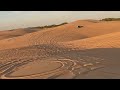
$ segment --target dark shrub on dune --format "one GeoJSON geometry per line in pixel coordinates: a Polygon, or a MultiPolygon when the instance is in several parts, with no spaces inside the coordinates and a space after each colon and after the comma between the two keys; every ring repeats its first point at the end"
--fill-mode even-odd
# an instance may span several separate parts
{"type": "Polygon", "coordinates": [[[69,23],[65,22],[57,25],[56,24],[43,26],[35,27],[30,27],[28,28],[35,29],[39,29],[50,28],[60,26],[67,24],[69,23]]]}
{"type": "Polygon", "coordinates": [[[78,28],[82,28],[84,26],[78,26],[78,28]]]}
{"type": "Polygon", "coordinates": [[[104,18],[106,19],[102,19],[101,21],[120,21],[120,18],[104,18]]]}

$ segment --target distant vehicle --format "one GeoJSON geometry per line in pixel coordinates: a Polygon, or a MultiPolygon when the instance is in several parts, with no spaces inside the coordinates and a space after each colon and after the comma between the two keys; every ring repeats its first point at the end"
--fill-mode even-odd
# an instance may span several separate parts
{"type": "Polygon", "coordinates": [[[78,26],[78,28],[82,28],[84,26],[78,26]]]}

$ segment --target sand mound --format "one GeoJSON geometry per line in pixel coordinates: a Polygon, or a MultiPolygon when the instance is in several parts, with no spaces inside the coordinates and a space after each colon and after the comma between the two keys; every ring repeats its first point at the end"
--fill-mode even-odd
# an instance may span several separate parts
{"type": "Polygon", "coordinates": [[[31,33],[39,30],[36,30],[32,29],[34,30],[26,29],[14,29],[16,30],[12,30],[0,31],[0,40],[10,38],[21,36],[26,34],[31,33]]]}
{"type": "Polygon", "coordinates": [[[120,27],[120,23],[119,21],[103,22],[100,21],[96,23],[92,22],[94,21],[86,20],[79,21],[81,20],[74,22],[61,26],[56,27],[54,28],[46,29],[41,31],[35,32],[21,36],[7,39],[3,40],[0,41],[0,49],[4,49],[15,48],[27,46],[43,44],[54,44],[54,45],[59,42],[66,42],[70,41],[79,40],[83,39],[97,36],[106,34],[115,32],[119,32],[120,27]],[[79,24],[80,25],[84,26],[82,28],[78,28],[79,24]]]}
{"type": "Polygon", "coordinates": [[[86,49],[101,48],[120,48],[120,32],[115,32],[117,33],[112,33],[103,35],[90,38],[79,40],[72,41],[61,43],[61,45],[65,46],[67,49],[68,47],[71,48],[76,49],[74,48],[79,49],[86,49]]]}

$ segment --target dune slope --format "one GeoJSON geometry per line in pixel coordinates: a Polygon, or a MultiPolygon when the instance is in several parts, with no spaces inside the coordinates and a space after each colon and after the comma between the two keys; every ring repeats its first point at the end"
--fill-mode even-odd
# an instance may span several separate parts
{"type": "Polygon", "coordinates": [[[95,23],[91,21],[82,20],[84,21],[80,21],[72,22],[72,23],[57,27],[49,29],[46,29],[41,31],[35,32],[22,36],[11,38],[9,38],[5,40],[1,40],[0,43],[0,49],[4,49],[15,48],[27,46],[43,44],[55,44],[59,42],[66,42],[70,41],[79,40],[83,39],[97,36],[106,34],[115,32],[119,32],[120,24],[118,21],[108,22],[100,22],[100,21],[96,23],[95,23]],[[84,26],[82,28],[78,28],[79,24],[80,25],[84,26]]]}
{"type": "Polygon", "coordinates": [[[114,78],[120,78],[120,72],[119,68],[120,64],[120,54],[119,56],[120,50],[120,22],[118,21],[104,22],[106,21],[84,20],[80,20],[65,25],[40,31],[25,34],[21,36],[17,37],[7,38],[3,40],[0,40],[0,78],[3,79],[27,79],[25,78],[31,79],[35,78],[48,79],[72,79],[76,79],[97,78],[105,78],[109,79],[114,78]],[[84,26],[80,28],[77,27],[80,26],[84,26]]]}

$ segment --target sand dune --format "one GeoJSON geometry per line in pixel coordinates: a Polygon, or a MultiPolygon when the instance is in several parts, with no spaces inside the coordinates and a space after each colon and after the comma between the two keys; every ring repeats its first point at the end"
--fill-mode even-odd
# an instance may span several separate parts
{"type": "Polygon", "coordinates": [[[21,47],[34,45],[45,44],[54,44],[60,42],[65,42],[70,41],[79,40],[92,37],[101,35],[115,32],[119,32],[120,24],[118,21],[106,22],[100,22],[100,21],[96,23],[95,23],[91,21],[90,21],[82,20],[84,21],[80,21],[72,22],[72,23],[57,27],[49,29],[46,29],[42,31],[35,32],[22,36],[11,38],[9,38],[5,40],[1,40],[0,43],[0,49],[5,49],[21,47]],[[78,26],[81,25],[85,27],[80,28],[76,27],[78,26]]]}
{"type": "Polygon", "coordinates": [[[120,45],[120,22],[118,21],[109,21],[111,22],[92,20],[79,20],[65,25],[47,29],[40,31],[29,33],[24,30],[19,30],[4,32],[4,31],[0,33],[3,37],[1,35],[0,46],[0,78],[3,79],[26,79],[24,78],[32,79],[36,78],[49,79],[53,78],[56,79],[68,79],[75,78],[73,79],[92,78],[120,78],[120,72],[118,68],[119,68],[120,64],[120,55],[119,57],[120,49],[119,51],[120,45]],[[80,28],[77,27],[80,26],[84,26],[80,28]]]}
{"type": "Polygon", "coordinates": [[[120,48],[120,32],[115,32],[117,33],[112,33],[98,36],[85,39],[72,41],[61,43],[61,46],[65,46],[66,48],[70,47],[68,48],[78,49],[76,50],[81,49],[79,50],[83,49],[87,49],[100,48],[120,48]]]}
{"type": "Polygon", "coordinates": [[[39,30],[33,30],[35,29],[31,30],[29,28],[29,31],[26,27],[26,29],[18,29],[12,30],[0,31],[0,40],[10,38],[21,36],[26,34],[31,33],[39,30]]]}

